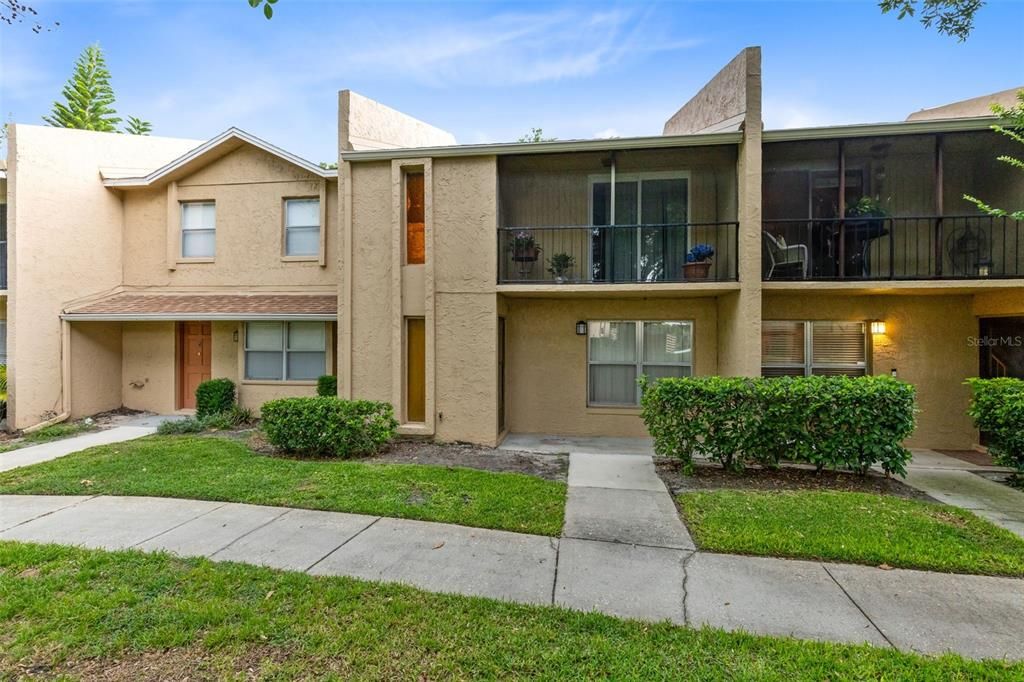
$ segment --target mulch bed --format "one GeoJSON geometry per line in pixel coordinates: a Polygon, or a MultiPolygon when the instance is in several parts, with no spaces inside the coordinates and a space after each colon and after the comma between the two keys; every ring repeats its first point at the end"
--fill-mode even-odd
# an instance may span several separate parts
{"type": "Polygon", "coordinates": [[[439,443],[415,440],[400,440],[391,444],[385,451],[362,461],[389,463],[408,463],[470,468],[496,472],[522,473],[550,480],[563,482],[567,480],[568,456],[502,450],[464,443],[439,443]]]}
{"type": "Polygon", "coordinates": [[[679,463],[670,459],[656,459],[656,471],[673,494],[692,492],[731,489],[736,490],[771,491],[794,490],[829,490],[872,493],[935,502],[934,498],[895,479],[873,472],[863,475],[845,472],[827,471],[817,472],[812,469],[785,467],[777,469],[749,468],[742,472],[729,472],[714,464],[696,463],[693,474],[688,476],[682,474],[679,463]]]}

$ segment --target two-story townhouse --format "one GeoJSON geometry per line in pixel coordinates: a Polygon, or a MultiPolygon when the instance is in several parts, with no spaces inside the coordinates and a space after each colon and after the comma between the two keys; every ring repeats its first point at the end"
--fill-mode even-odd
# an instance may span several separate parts
{"type": "Polygon", "coordinates": [[[393,401],[405,433],[493,444],[514,433],[584,436],[637,436],[646,433],[639,415],[639,376],[734,375],[893,374],[917,386],[920,411],[911,446],[967,449],[980,440],[965,413],[968,396],[963,380],[975,375],[1024,375],[1021,348],[986,345],[982,336],[1024,334],[1024,225],[1008,218],[983,217],[962,195],[975,194],[996,205],[1018,206],[1024,198],[1024,184],[995,159],[1013,150],[1010,141],[990,130],[991,117],[762,132],[760,50],[750,47],[672,117],[659,137],[355,151],[342,150],[339,381],[341,395],[393,401]],[[686,262],[709,246],[715,250],[709,266],[686,262]],[[366,271],[385,274],[377,288],[361,286],[366,271]]]}

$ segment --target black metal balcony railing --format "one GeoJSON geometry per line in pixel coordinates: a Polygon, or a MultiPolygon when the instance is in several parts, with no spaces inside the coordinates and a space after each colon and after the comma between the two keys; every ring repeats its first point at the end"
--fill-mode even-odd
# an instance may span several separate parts
{"type": "Polygon", "coordinates": [[[767,220],[763,222],[763,280],[898,280],[1012,278],[1024,277],[1024,222],[1007,217],[973,216],[932,216],[928,217],[866,217],[826,220],[767,220]]]}
{"type": "Polygon", "coordinates": [[[604,226],[510,227],[498,228],[498,283],[583,283],[587,284],[618,283],[720,282],[737,280],[737,243],[739,226],[737,222],[651,224],[604,226]],[[688,253],[706,251],[712,248],[715,254],[704,262],[687,262],[688,253]]]}

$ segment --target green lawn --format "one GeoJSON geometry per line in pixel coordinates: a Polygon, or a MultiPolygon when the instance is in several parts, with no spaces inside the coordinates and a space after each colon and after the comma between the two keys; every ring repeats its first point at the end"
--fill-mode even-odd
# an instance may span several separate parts
{"type": "Polygon", "coordinates": [[[722,490],[681,494],[678,498],[687,525],[700,548],[716,552],[815,559],[961,573],[1024,576],[1024,540],[960,508],[886,496],[854,492],[816,491],[757,492],[722,490]]]}
{"type": "Polygon", "coordinates": [[[42,464],[0,473],[0,494],[98,494],[177,497],[338,511],[424,520],[553,536],[561,534],[567,485],[527,475],[410,464],[378,464],[353,461],[284,459],[256,454],[240,442],[215,437],[152,436],[143,439],[96,447],[42,464]]]}
{"type": "Polygon", "coordinates": [[[96,425],[87,425],[80,422],[55,424],[25,435],[19,440],[0,445],[0,453],[16,450],[21,448],[70,437],[97,430],[96,425]]]}
{"type": "Polygon", "coordinates": [[[0,541],[0,678],[14,677],[28,669],[40,676],[98,677],[116,666],[118,679],[181,677],[267,679],[560,679],[711,680],[991,680],[1024,679],[1024,664],[967,661],[955,656],[928,658],[881,648],[800,641],[642,623],[548,607],[509,604],[484,599],[432,594],[407,587],[333,577],[319,578],[250,566],[173,558],[168,555],[88,550],[0,541]]]}

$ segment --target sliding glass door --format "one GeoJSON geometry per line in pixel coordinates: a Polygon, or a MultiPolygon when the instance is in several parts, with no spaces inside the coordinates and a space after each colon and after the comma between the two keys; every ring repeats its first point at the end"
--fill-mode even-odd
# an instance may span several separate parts
{"type": "Polygon", "coordinates": [[[591,177],[591,223],[594,227],[592,238],[592,271],[595,281],[618,282],[651,282],[679,279],[686,255],[689,214],[689,175],[681,172],[652,173],[620,175],[615,178],[613,199],[611,178],[607,176],[591,177]]]}

